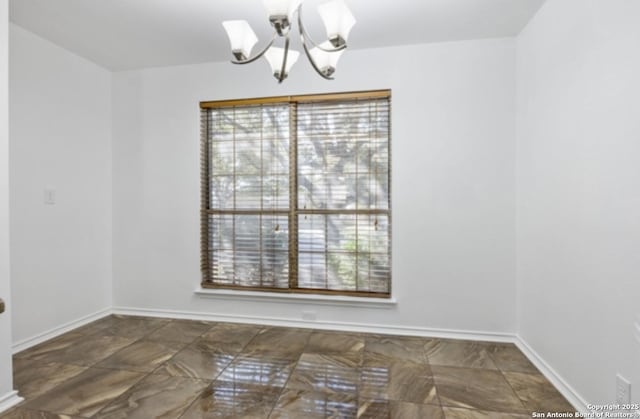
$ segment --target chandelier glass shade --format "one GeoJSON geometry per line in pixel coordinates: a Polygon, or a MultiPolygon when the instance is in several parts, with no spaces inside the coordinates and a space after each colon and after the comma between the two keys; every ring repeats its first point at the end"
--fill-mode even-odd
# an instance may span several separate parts
{"type": "Polygon", "coordinates": [[[280,83],[286,78],[290,70],[299,58],[300,52],[290,49],[290,37],[293,24],[297,20],[299,34],[304,52],[316,72],[325,79],[331,80],[336,68],[338,60],[346,48],[349,34],[356,21],[353,15],[343,0],[332,0],[318,6],[318,12],[326,29],[327,40],[318,44],[311,39],[303,23],[301,9],[303,0],[264,0],[264,4],[274,32],[268,44],[252,57],[251,53],[258,40],[256,34],[246,20],[235,20],[222,22],[230,42],[235,64],[246,64],[251,63],[264,56],[268,62],[275,77],[280,83]],[[284,39],[284,48],[274,46],[275,42],[280,39],[284,39]]]}

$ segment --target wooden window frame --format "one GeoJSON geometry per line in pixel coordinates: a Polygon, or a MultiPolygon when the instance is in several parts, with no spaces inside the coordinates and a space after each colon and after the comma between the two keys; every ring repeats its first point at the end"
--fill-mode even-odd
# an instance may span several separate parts
{"type": "Polygon", "coordinates": [[[201,286],[207,289],[223,289],[295,294],[312,294],[380,298],[390,298],[392,290],[392,249],[391,174],[391,89],[381,90],[320,94],[282,96],[200,102],[201,118],[200,162],[201,170],[201,227],[201,271],[202,275],[201,286]],[[387,209],[326,210],[316,209],[298,209],[298,172],[297,105],[318,102],[326,103],[333,102],[371,100],[373,99],[385,99],[389,100],[388,143],[388,204],[387,209]],[[250,106],[266,104],[286,104],[290,105],[289,129],[289,209],[269,211],[258,210],[218,210],[210,208],[210,161],[208,111],[212,109],[250,106]],[[389,218],[388,237],[389,275],[387,292],[378,292],[343,290],[335,290],[319,288],[298,288],[298,216],[308,214],[322,214],[333,215],[351,213],[355,215],[385,215],[389,218]],[[288,216],[289,228],[289,288],[280,288],[218,284],[210,282],[211,275],[209,239],[210,214],[267,214],[288,216]]]}

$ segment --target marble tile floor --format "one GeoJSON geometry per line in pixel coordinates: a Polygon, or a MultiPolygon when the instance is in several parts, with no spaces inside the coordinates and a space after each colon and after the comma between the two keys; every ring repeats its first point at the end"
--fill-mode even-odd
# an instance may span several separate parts
{"type": "Polygon", "coordinates": [[[278,327],[122,316],[109,316],[14,355],[14,384],[25,401],[0,417],[4,419],[121,418],[164,419],[235,418],[265,419],[270,418],[313,419],[318,418],[485,419],[530,418],[533,411],[574,411],[571,406],[513,344],[335,332],[278,327]]]}

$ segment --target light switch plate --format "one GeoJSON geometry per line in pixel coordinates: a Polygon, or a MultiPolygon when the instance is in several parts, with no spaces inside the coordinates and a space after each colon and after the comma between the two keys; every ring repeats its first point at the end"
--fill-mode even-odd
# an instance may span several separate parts
{"type": "Polygon", "coordinates": [[[44,191],[44,203],[47,205],[55,205],[56,201],[56,193],[55,189],[51,188],[45,188],[44,191]]]}

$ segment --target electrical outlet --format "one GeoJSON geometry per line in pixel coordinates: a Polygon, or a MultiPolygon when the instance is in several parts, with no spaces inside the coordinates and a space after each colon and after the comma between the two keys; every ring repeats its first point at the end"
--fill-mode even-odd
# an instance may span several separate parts
{"type": "Polygon", "coordinates": [[[308,321],[316,321],[317,315],[315,311],[303,311],[302,314],[302,319],[308,321]]]}
{"type": "Polygon", "coordinates": [[[616,404],[629,404],[631,400],[631,383],[618,373],[616,379],[616,404]]]}

